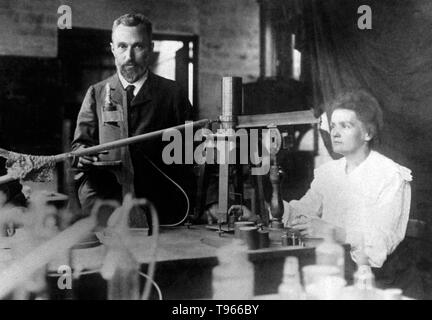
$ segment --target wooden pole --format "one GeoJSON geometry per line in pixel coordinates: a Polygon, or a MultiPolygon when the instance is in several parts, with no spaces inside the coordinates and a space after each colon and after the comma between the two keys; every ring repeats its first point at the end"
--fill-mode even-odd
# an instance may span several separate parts
{"type": "MultiPolygon", "coordinates": [[[[151,132],[135,136],[117,140],[110,142],[78,150],[60,154],[53,156],[53,161],[58,162],[65,161],[70,158],[85,156],[89,155],[93,155],[109,150],[122,147],[154,138],[160,136],[164,133],[168,133],[172,131],[182,130],[189,126],[195,127],[204,126],[210,122],[208,119],[203,119],[198,121],[192,122],[151,132]]],[[[0,185],[6,183],[16,180],[18,179],[8,174],[0,177],[0,185]]],[[[0,148],[0,156],[8,157],[9,151],[0,148]]]]}

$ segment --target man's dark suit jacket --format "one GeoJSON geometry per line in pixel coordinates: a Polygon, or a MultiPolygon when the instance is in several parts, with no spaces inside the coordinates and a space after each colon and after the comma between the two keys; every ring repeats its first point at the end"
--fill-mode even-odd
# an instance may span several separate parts
{"type": "MultiPolygon", "coordinates": [[[[187,191],[190,200],[193,200],[194,186],[194,177],[191,170],[183,165],[165,165],[162,161],[162,151],[164,144],[161,137],[142,143],[130,145],[129,149],[134,171],[134,183],[136,196],[146,198],[152,201],[155,205],[162,223],[173,223],[183,216],[185,203],[183,194],[165,177],[149,163],[148,158],[187,191]]],[[[132,101],[128,116],[128,136],[133,136],[182,124],[191,118],[192,108],[186,96],[176,82],[161,77],[149,72],[147,80],[132,101]]],[[[123,105],[126,93],[116,73],[112,77],[91,86],[88,90],[79,113],[72,147],[73,151],[81,146],[91,146],[99,144],[99,135],[98,130],[101,120],[101,113],[105,98],[105,86],[107,82],[111,85],[111,100],[123,105]]],[[[80,200],[86,197],[85,188],[81,188],[80,200]]]]}

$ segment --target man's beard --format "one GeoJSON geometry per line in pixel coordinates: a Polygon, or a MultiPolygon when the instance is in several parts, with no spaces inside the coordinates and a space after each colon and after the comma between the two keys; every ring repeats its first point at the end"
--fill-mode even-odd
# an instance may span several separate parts
{"type": "Polygon", "coordinates": [[[146,67],[141,65],[128,63],[120,66],[120,72],[123,77],[130,83],[132,83],[138,80],[142,77],[146,70],[146,67]]]}

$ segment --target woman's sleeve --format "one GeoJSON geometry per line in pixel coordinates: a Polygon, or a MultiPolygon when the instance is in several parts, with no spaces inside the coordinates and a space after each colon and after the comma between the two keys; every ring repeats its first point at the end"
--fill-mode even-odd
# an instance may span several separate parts
{"type": "Polygon", "coordinates": [[[315,216],[320,217],[322,213],[322,194],[320,191],[321,180],[321,176],[318,170],[315,170],[315,176],[310,188],[304,196],[299,200],[293,200],[289,202],[283,201],[284,205],[284,212],[282,220],[285,225],[295,217],[300,215],[309,216],[315,216]]]}
{"type": "Polygon", "coordinates": [[[347,242],[351,243],[352,249],[351,253],[354,261],[362,249],[365,253],[372,267],[381,267],[387,258],[404,238],[409,217],[410,204],[411,200],[411,192],[410,181],[412,180],[410,171],[402,166],[395,175],[386,183],[375,204],[361,208],[367,212],[356,212],[358,216],[364,217],[362,222],[347,228],[347,242]]]}

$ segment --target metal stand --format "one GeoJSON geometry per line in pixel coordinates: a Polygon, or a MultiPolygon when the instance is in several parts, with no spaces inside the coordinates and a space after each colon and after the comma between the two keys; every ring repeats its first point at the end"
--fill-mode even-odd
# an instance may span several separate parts
{"type": "MultiPolygon", "coordinates": [[[[225,230],[222,230],[222,226],[228,223],[229,197],[229,181],[230,165],[237,163],[235,158],[236,142],[236,136],[234,130],[238,116],[241,112],[243,100],[242,91],[242,78],[238,77],[224,77],[222,80],[222,114],[219,119],[221,126],[216,135],[217,139],[219,167],[219,192],[218,203],[217,222],[220,232],[225,230]]],[[[228,227],[226,231],[233,231],[233,229],[228,227]]],[[[236,184],[240,185],[241,183],[236,184]]]]}
{"type": "MultiPolygon", "coordinates": [[[[242,92],[242,79],[238,77],[223,77],[222,82],[222,113],[219,118],[220,128],[212,136],[216,141],[218,154],[217,159],[219,165],[217,227],[209,224],[208,228],[218,230],[219,234],[234,231],[228,212],[230,206],[229,187],[231,169],[236,169],[235,193],[242,193],[243,180],[241,166],[238,160],[236,140],[237,136],[235,129],[266,128],[267,130],[262,142],[263,146],[270,154],[270,181],[272,185],[272,194],[270,205],[271,221],[269,221],[269,214],[265,205],[262,177],[258,175],[255,180],[258,197],[258,211],[253,213],[261,217],[261,224],[275,230],[283,230],[282,216],[284,212],[280,186],[282,173],[277,160],[277,154],[281,148],[282,140],[278,126],[309,124],[318,123],[318,119],[314,116],[312,111],[302,111],[257,115],[241,115],[243,101],[242,92]]],[[[199,181],[204,186],[206,179],[200,176],[199,181]]],[[[200,203],[202,202],[203,191],[199,189],[200,203]]],[[[204,175],[206,171],[205,166],[199,172],[204,175]]]]}

